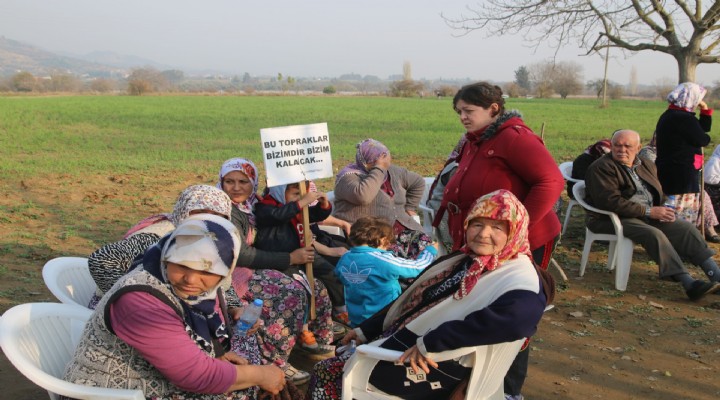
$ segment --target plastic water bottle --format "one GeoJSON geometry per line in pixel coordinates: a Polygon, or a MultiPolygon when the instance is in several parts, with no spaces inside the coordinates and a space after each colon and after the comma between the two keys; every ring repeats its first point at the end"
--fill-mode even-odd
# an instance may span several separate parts
{"type": "Polygon", "coordinates": [[[665,207],[675,210],[677,204],[676,201],[676,195],[668,195],[667,198],[666,202],[664,204],[665,207]]]}
{"type": "Polygon", "coordinates": [[[261,299],[256,299],[245,308],[242,315],[238,321],[236,325],[236,335],[239,337],[245,337],[248,331],[255,323],[259,317],[261,313],[263,302],[261,299]]]}

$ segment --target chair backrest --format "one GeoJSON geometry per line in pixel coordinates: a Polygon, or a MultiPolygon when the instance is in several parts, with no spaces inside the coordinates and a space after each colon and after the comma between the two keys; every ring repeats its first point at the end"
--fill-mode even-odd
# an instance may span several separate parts
{"type": "Polygon", "coordinates": [[[77,399],[144,399],[143,391],[99,388],[80,385],[67,382],[61,379],[66,365],[71,359],[86,323],[93,311],[76,305],[53,303],[28,303],[16,306],[5,312],[0,319],[0,346],[6,356],[21,373],[37,385],[47,390],[51,399],[56,399],[61,395],[77,399]]]}
{"type": "Polygon", "coordinates": [[[573,178],[572,175],[573,162],[571,161],[567,161],[569,162],[564,162],[559,165],[559,168],[562,175],[565,180],[573,182],[578,182],[582,181],[581,179],[573,178]]]}
{"type": "Polygon", "coordinates": [[[89,272],[88,267],[88,259],[80,257],[59,257],[49,261],[44,265],[42,273],[44,282],[53,295],[61,302],[67,304],[74,304],[87,307],[89,302],[96,290],[96,285],[89,272]]]}

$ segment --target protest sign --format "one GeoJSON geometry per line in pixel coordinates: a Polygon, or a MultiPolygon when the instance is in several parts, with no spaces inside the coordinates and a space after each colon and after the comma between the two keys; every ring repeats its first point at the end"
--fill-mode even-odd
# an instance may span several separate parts
{"type": "Polygon", "coordinates": [[[319,123],[315,124],[267,128],[261,129],[261,140],[268,187],[309,180],[332,177],[333,172],[329,138],[327,123],[319,123]]]}

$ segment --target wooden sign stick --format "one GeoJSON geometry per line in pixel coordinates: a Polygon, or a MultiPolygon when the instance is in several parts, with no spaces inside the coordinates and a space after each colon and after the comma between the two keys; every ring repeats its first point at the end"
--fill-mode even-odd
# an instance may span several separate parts
{"type": "MultiPolygon", "coordinates": [[[[315,287],[313,273],[313,266],[311,261],[305,264],[306,270],[306,274],[308,281],[310,292],[309,306],[310,314],[310,319],[312,320],[316,319],[315,299],[315,287]]],[[[305,248],[312,247],[313,236],[310,228],[308,207],[306,204],[302,210],[303,220],[304,238],[305,248]]],[[[308,192],[306,186],[308,181],[304,180],[299,183],[301,198],[308,192]]]]}

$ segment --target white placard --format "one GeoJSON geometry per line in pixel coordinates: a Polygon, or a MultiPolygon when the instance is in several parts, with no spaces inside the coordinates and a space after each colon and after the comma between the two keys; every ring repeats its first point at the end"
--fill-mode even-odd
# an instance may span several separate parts
{"type": "Polygon", "coordinates": [[[260,129],[261,139],[268,187],[299,182],[303,180],[311,180],[332,177],[333,173],[328,129],[326,123],[269,128],[260,129]]]}

